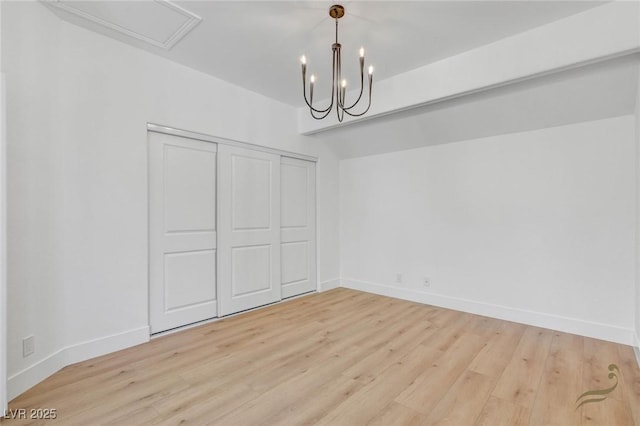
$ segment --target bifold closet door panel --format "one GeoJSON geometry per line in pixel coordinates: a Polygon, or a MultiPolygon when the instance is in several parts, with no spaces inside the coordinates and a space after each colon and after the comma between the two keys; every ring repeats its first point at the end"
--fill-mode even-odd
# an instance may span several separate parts
{"type": "Polygon", "coordinates": [[[216,200],[217,172],[217,144],[153,132],[149,132],[149,208],[150,318],[151,332],[155,333],[217,316],[216,266],[217,252],[216,200]]]}
{"type": "Polygon", "coordinates": [[[280,156],[221,144],[218,151],[219,179],[218,243],[220,310],[222,316],[281,300],[280,279],[280,156]]]}
{"type": "Polygon", "coordinates": [[[281,275],[282,299],[317,290],[316,271],[316,198],[315,163],[287,157],[281,157],[281,275]]]}

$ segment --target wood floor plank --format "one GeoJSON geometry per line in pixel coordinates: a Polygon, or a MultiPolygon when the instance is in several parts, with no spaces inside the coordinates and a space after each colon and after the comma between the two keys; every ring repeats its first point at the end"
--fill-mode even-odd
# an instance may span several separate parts
{"type": "Polygon", "coordinates": [[[630,347],[346,289],[338,289],[295,299],[156,338],[151,342],[67,367],[10,402],[10,408],[57,408],[59,417],[55,420],[23,419],[2,419],[1,425],[136,425],[140,424],[287,425],[436,425],[517,426],[545,424],[617,425],[640,425],[640,370],[630,347]],[[615,363],[620,367],[619,386],[606,401],[586,405],[575,411],[575,399],[584,389],[609,385],[607,364],[615,363]]]}
{"type": "Polygon", "coordinates": [[[624,426],[634,426],[634,422],[628,405],[620,401],[613,398],[608,398],[604,401],[586,404],[580,408],[581,412],[581,425],[586,426],[605,426],[609,425],[624,426]]]}
{"type": "Polygon", "coordinates": [[[619,367],[623,377],[624,386],[623,390],[625,391],[628,399],[628,406],[632,414],[632,417],[636,425],[640,425],[640,369],[638,366],[633,349],[629,346],[617,345],[620,361],[619,367]]]}
{"type": "MultiPolygon", "coordinates": [[[[175,425],[180,424],[201,425],[206,424],[212,420],[221,416],[250,400],[256,398],[258,394],[240,383],[224,387],[218,387],[208,390],[204,397],[198,398],[197,402],[190,401],[187,405],[183,403],[166,414],[162,416],[162,420],[158,425],[175,425]]],[[[163,411],[159,407],[156,411],[163,411]]]]}
{"type": "Polygon", "coordinates": [[[394,401],[393,401],[385,407],[378,415],[367,423],[367,426],[385,426],[396,425],[413,426],[424,425],[426,421],[426,417],[425,415],[410,408],[402,405],[394,401]]]}
{"type": "MultiPolygon", "coordinates": [[[[151,407],[146,406],[136,410],[130,411],[131,410],[117,412],[119,411],[112,412],[101,418],[100,423],[105,425],[118,426],[125,424],[138,425],[153,425],[161,422],[162,420],[156,411],[151,407]]],[[[93,422],[96,416],[78,424],[87,424],[93,422]]]]}
{"type": "Polygon", "coordinates": [[[576,410],[576,398],[582,393],[583,365],[583,350],[584,346],[583,337],[555,331],[538,390],[532,410],[530,421],[530,425],[551,426],[563,426],[580,425],[581,408],[576,410]]]}
{"type": "Polygon", "coordinates": [[[473,424],[480,414],[489,397],[491,392],[497,381],[497,378],[466,370],[449,389],[440,402],[430,411],[425,424],[442,426],[447,425],[454,426],[467,423],[473,424]]]}
{"type": "Polygon", "coordinates": [[[363,383],[344,376],[340,375],[321,386],[313,396],[304,400],[298,405],[289,404],[286,409],[281,411],[269,419],[265,424],[276,425],[309,425],[316,424],[334,408],[360,390],[364,385],[363,383]]]}
{"type": "Polygon", "coordinates": [[[470,370],[489,376],[498,377],[502,374],[507,365],[511,359],[526,328],[524,325],[508,322],[504,322],[494,333],[489,339],[487,344],[472,361],[469,367],[470,370]]]}
{"type": "Polygon", "coordinates": [[[276,419],[292,405],[299,406],[313,400],[321,390],[330,382],[339,381],[342,371],[361,357],[363,353],[354,348],[349,348],[341,353],[335,354],[327,359],[322,359],[312,365],[307,365],[304,371],[298,374],[288,375],[287,379],[276,384],[269,378],[264,383],[274,384],[270,387],[259,386],[259,396],[238,407],[224,417],[217,419],[220,424],[232,423],[249,424],[257,424],[261,422],[269,423],[268,419],[276,419]]]}
{"type": "Polygon", "coordinates": [[[368,383],[332,410],[317,423],[321,425],[354,425],[365,424],[379,416],[383,409],[389,404],[408,386],[429,366],[437,352],[434,348],[430,348],[419,344],[404,357],[384,370],[372,381],[368,383]]]}
{"type": "Polygon", "coordinates": [[[519,343],[492,394],[498,398],[520,404],[527,407],[531,407],[535,399],[553,335],[552,331],[533,327],[527,327],[519,343]]]}
{"type": "Polygon", "coordinates": [[[59,410],[60,418],[74,424],[88,424],[94,419],[99,419],[104,422],[108,422],[127,413],[138,412],[154,403],[186,388],[188,385],[176,375],[159,375],[106,385],[94,392],[87,393],[83,395],[77,395],[72,399],[61,400],[55,404],[59,410]],[[103,401],[109,401],[109,404],[104,404],[103,401]]]}
{"type": "Polygon", "coordinates": [[[370,382],[381,372],[404,356],[411,350],[418,345],[421,340],[437,331],[428,321],[422,320],[418,314],[416,320],[406,321],[397,328],[391,336],[383,341],[383,344],[373,350],[369,347],[369,354],[356,361],[348,368],[344,372],[344,374],[354,379],[366,382],[370,382]]]}
{"type": "Polygon", "coordinates": [[[485,339],[472,334],[462,334],[443,354],[436,345],[430,348],[436,356],[434,360],[430,362],[427,368],[420,372],[419,376],[402,391],[395,400],[401,404],[428,415],[468,366],[470,361],[475,357],[485,344],[485,339]]]}
{"type": "MultiPolygon", "coordinates": [[[[619,367],[621,363],[618,351],[618,345],[612,343],[589,338],[584,338],[584,360],[583,391],[608,388],[613,384],[612,380],[608,378],[609,371],[608,369],[609,365],[613,364],[619,367]]],[[[618,388],[606,397],[616,399],[623,401],[627,401],[627,393],[623,391],[625,387],[623,374],[617,374],[618,388]]]]}
{"type": "MultiPolygon", "coordinates": [[[[584,348],[583,391],[605,389],[611,387],[615,382],[608,377],[610,371],[608,367],[612,364],[620,367],[621,361],[616,344],[584,337],[584,348]]],[[[620,425],[634,425],[623,373],[619,373],[615,375],[618,384],[615,390],[607,395],[607,399],[601,402],[584,404],[581,409],[582,417],[581,425],[588,426],[613,424],[620,425]]]]}
{"type": "Polygon", "coordinates": [[[482,316],[478,316],[474,315],[469,327],[468,332],[484,337],[488,338],[492,337],[497,333],[501,331],[507,323],[504,321],[492,318],[482,316]]]}
{"type": "Polygon", "coordinates": [[[525,426],[529,424],[530,412],[530,408],[492,396],[489,398],[477,420],[474,426],[525,426]]]}

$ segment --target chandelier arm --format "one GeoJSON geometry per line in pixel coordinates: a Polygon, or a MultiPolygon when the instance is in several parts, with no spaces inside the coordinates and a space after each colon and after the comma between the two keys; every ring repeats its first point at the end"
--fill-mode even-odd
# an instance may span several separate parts
{"type": "Polygon", "coordinates": [[[317,120],[321,120],[327,117],[331,112],[333,108],[334,102],[334,97],[332,92],[331,101],[329,105],[326,109],[321,111],[317,110],[310,106],[310,113],[312,117],[313,118],[317,120]],[[314,112],[321,115],[317,116],[315,116],[317,115],[314,112]]]}
{"type": "Polygon", "coordinates": [[[333,106],[333,98],[331,103],[327,108],[323,110],[312,107],[312,105],[307,98],[305,81],[303,79],[303,95],[305,102],[310,109],[312,111],[317,113],[322,114],[326,112],[330,112],[330,111],[333,106]]]}
{"type": "MultiPolygon", "coordinates": [[[[335,72],[336,56],[336,52],[334,49],[333,53],[332,66],[332,82],[331,101],[329,106],[325,110],[320,110],[313,108],[311,104],[307,100],[305,93],[305,101],[309,107],[311,116],[316,120],[320,120],[326,118],[330,113],[333,107],[335,101],[333,88],[335,87],[335,72]],[[321,115],[317,116],[314,113],[314,112],[321,115]]],[[[304,87],[303,90],[304,93],[304,87]]]]}
{"type": "Polygon", "coordinates": [[[323,110],[314,108],[309,102],[306,97],[306,93],[305,95],[305,101],[310,110],[315,112],[317,113],[321,113],[330,112],[330,111],[333,106],[333,102],[325,109],[323,110]]]}
{"type": "Polygon", "coordinates": [[[341,64],[341,52],[338,48],[337,55],[337,66],[336,70],[337,76],[335,88],[336,94],[338,98],[338,105],[341,109],[344,105],[344,93],[341,88],[342,81],[341,64]]]}
{"type": "Polygon", "coordinates": [[[310,108],[310,113],[313,118],[317,120],[320,120],[326,118],[331,112],[333,105],[333,99],[332,102],[328,108],[322,111],[317,110],[313,108],[310,108]],[[321,115],[317,116],[315,115],[316,113],[321,115]]]}
{"type": "MultiPolygon", "coordinates": [[[[339,102],[338,103],[336,109],[336,113],[338,121],[338,122],[342,122],[344,118],[344,108],[342,107],[343,103],[339,102]]],[[[341,91],[342,95],[343,97],[344,95],[344,90],[342,90],[337,84],[336,89],[337,92],[339,96],[341,91]]],[[[342,98],[342,102],[344,101],[342,98]]]]}
{"type": "Polygon", "coordinates": [[[317,120],[321,120],[327,117],[331,112],[330,108],[327,112],[326,112],[319,116],[316,116],[313,109],[310,109],[310,113],[312,117],[313,118],[317,120]]]}
{"type": "MultiPolygon", "coordinates": [[[[340,87],[342,75],[341,74],[341,45],[337,41],[333,48],[334,56],[333,54],[334,60],[333,69],[334,79],[334,83],[332,87],[332,92],[336,97],[336,112],[339,122],[343,121],[340,112],[343,104],[343,100],[340,87]]],[[[337,19],[336,21],[336,38],[337,36],[337,19]]]]}
{"type": "Polygon", "coordinates": [[[337,106],[337,111],[339,111],[341,104],[341,99],[339,89],[338,89],[341,83],[341,60],[340,45],[338,41],[338,31],[339,23],[336,15],[335,22],[335,42],[332,48],[333,54],[332,73],[333,77],[332,92],[332,97],[335,93],[337,106]]]}
{"type": "Polygon", "coordinates": [[[306,88],[306,64],[302,64],[302,70],[303,96],[306,104],[309,108],[312,116],[317,119],[321,119],[326,117],[330,112],[333,106],[334,101],[333,96],[333,92],[331,101],[329,105],[326,109],[317,109],[312,106],[312,101],[313,93],[312,86],[310,83],[311,102],[307,99],[306,88]],[[320,118],[316,118],[313,113],[314,112],[320,114],[326,114],[320,118]]]}
{"type": "Polygon", "coordinates": [[[361,86],[358,98],[356,100],[353,104],[348,107],[344,107],[342,108],[346,111],[350,110],[356,106],[362,98],[364,86],[364,76],[363,71],[364,65],[364,61],[361,61],[361,70],[360,74],[361,86]]]}
{"type": "MultiPolygon", "coordinates": [[[[338,102],[338,99],[334,98],[335,94],[334,89],[336,85],[336,76],[335,72],[336,66],[336,57],[337,57],[339,61],[339,49],[337,53],[335,49],[333,49],[332,60],[332,80],[331,89],[331,104],[330,102],[331,108],[332,108],[334,104],[334,101],[338,102]]],[[[336,32],[337,30],[337,19],[336,21],[336,32]]],[[[330,113],[328,111],[325,117],[330,113]]]]}
{"type": "Polygon", "coordinates": [[[354,117],[358,117],[363,115],[367,113],[370,108],[371,104],[371,96],[372,82],[372,78],[370,75],[369,80],[369,88],[368,105],[366,109],[363,112],[359,113],[350,113],[347,109],[343,111],[350,116],[354,117]]]}

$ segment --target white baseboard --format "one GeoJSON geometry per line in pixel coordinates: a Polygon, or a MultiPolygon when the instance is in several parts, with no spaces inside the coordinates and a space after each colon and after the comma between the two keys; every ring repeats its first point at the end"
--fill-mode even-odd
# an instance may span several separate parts
{"type": "Polygon", "coordinates": [[[149,341],[149,326],[139,328],[116,334],[83,342],[65,347],[53,353],[29,367],[9,377],[7,383],[8,400],[11,400],[66,366],[92,358],[140,344],[149,341]]]}
{"type": "Polygon", "coordinates": [[[326,291],[340,287],[340,279],[338,278],[334,278],[336,279],[327,280],[319,283],[318,290],[320,292],[326,291]]]}
{"type": "Polygon", "coordinates": [[[8,398],[10,401],[14,398],[40,382],[67,365],[65,358],[65,349],[61,349],[17,373],[9,377],[7,381],[7,388],[8,398]]]}
{"type": "Polygon", "coordinates": [[[413,289],[406,289],[380,284],[346,278],[340,280],[343,287],[367,292],[441,307],[519,323],[580,335],[627,345],[634,345],[634,330],[626,328],[595,322],[566,317],[540,312],[524,310],[498,305],[420,291],[413,289]]]}

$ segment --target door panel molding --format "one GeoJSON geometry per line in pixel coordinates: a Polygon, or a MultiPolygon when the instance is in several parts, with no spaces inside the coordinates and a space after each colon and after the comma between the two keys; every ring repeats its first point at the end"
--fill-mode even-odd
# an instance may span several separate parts
{"type": "Polygon", "coordinates": [[[218,153],[219,187],[218,186],[219,201],[218,221],[219,307],[220,315],[227,315],[271,303],[281,300],[280,269],[280,155],[228,145],[220,145],[218,153]]]}
{"type": "Polygon", "coordinates": [[[281,277],[282,297],[286,298],[317,290],[316,239],[316,170],[315,163],[295,158],[281,157],[281,277]]]}
{"type": "Polygon", "coordinates": [[[217,316],[217,178],[217,144],[188,139],[172,135],[148,132],[149,152],[149,309],[151,332],[155,333],[212,318],[217,316]]]}

